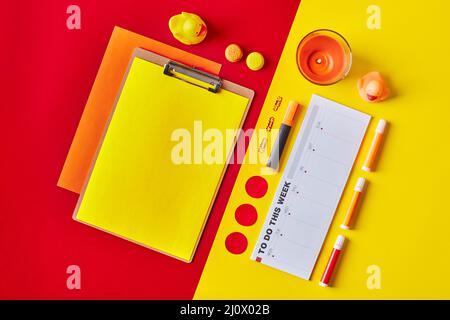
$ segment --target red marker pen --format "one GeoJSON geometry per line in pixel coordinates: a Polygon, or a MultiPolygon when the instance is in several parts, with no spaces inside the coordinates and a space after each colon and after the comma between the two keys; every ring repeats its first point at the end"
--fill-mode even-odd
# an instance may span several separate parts
{"type": "Polygon", "coordinates": [[[320,282],[319,285],[323,287],[328,287],[334,269],[337,263],[339,257],[341,253],[342,247],[344,243],[345,239],[345,237],[339,234],[335,243],[330,257],[320,282]]]}

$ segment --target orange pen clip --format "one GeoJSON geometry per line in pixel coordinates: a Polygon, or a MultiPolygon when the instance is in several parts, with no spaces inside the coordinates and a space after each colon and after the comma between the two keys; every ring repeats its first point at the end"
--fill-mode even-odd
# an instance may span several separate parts
{"type": "Polygon", "coordinates": [[[346,230],[350,229],[350,225],[355,212],[361,199],[361,198],[365,183],[365,179],[361,177],[357,179],[357,181],[351,201],[347,210],[347,212],[343,222],[340,227],[346,230]]]}
{"type": "Polygon", "coordinates": [[[377,126],[375,134],[364,164],[362,168],[362,170],[369,172],[372,171],[375,163],[376,158],[379,152],[382,140],[386,125],[386,121],[382,119],[380,119],[377,126]]]}

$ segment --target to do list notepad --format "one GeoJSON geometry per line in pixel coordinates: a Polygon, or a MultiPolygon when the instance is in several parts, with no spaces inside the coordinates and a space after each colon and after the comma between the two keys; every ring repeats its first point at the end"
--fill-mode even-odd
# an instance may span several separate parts
{"type": "Polygon", "coordinates": [[[370,116],[319,96],[313,95],[308,110],[274,197],[263,227],[253,252],[252,259],[272,267],[308,280],[311,274],[345,186],[370,120],[370,116]]]}

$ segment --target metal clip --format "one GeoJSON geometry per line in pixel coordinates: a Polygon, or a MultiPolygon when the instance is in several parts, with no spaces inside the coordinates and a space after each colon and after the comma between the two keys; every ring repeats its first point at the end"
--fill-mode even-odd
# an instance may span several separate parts
{"type": "Polygon", "coordinates": [[[218,92],[222,85],[222,80],[217,76],[180,64],[176,62],[171,61],[164,65],[163,73],[166,75],[176,77],[176,78],[186,82],[206,89],[211,92],[216,93],[218,92]]]}

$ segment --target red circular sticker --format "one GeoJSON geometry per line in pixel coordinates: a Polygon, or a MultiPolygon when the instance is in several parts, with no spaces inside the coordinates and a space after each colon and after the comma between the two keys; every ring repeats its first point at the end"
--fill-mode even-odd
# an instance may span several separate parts
{"type": "Polygon", "coordinates": [[[266,180],[260,176],[253,176],[247,180],[245,187],[247,192],[251,197],[255,198],[259,198],[263,197],[266,193],[268,188],[268,184],[266,180]]]}
{"type": "Polygon", "coordinates": [[[233,254],[242,254],[247,248],[248,243],[247,239],[242,233],[238,232],[232,232],[234,233],[229,234],[226,239],[225,241],[225,245],[228,251],[233,254]]]}
{"type": "Polygon", "coordinates": [[[235,218],[238,223],[243,226],[250,226],[254,224],[257,220],[258,215],[257,212],[256,208],[250,204],[242,204],[236,209],[235,214],[235,218]]]}

